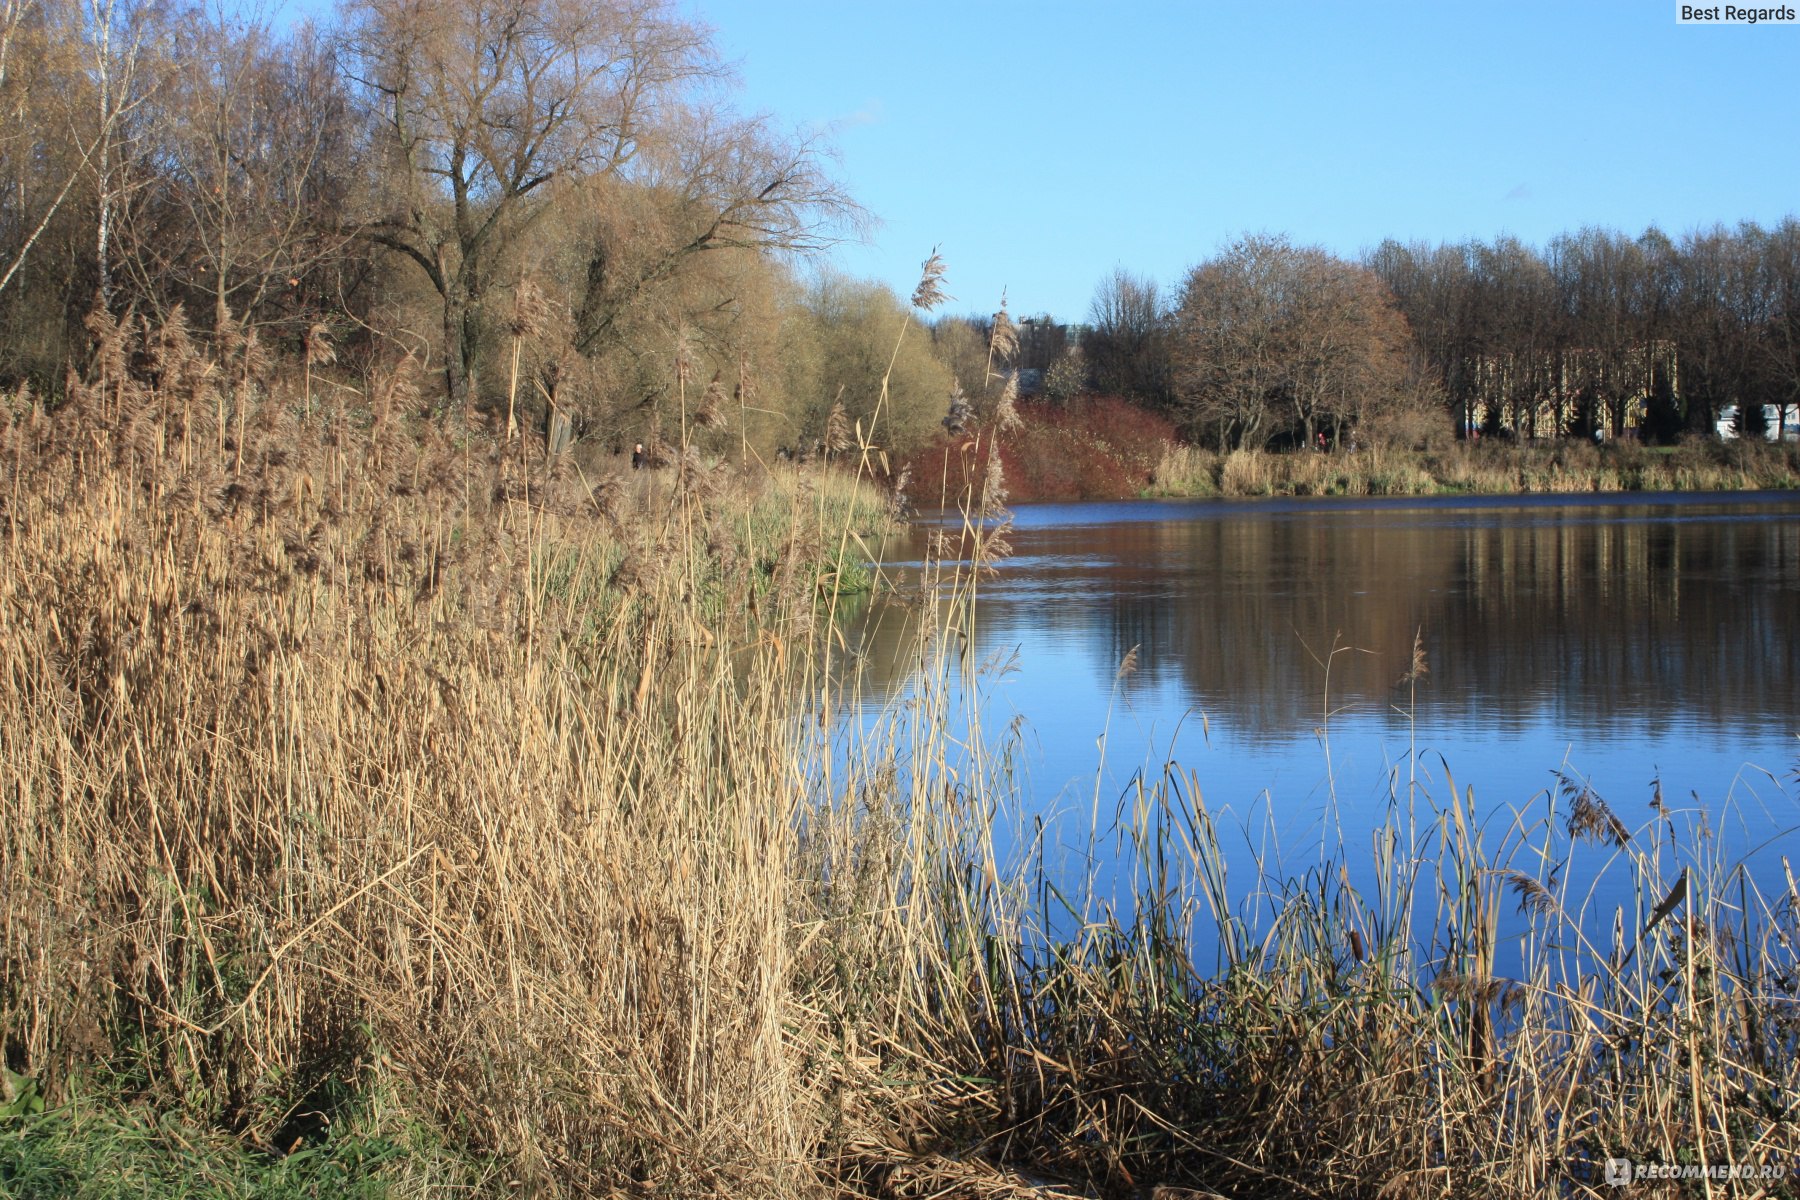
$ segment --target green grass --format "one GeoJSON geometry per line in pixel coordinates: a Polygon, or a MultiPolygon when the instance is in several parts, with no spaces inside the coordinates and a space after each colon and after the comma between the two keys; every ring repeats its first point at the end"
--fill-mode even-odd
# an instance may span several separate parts
{"type": "Polygon", "coordinates": [[[79,1097],[39,1115],[0,1118],[0,1196],[13,1200],[296,1200],[330,1197],[346,1200],[390,1200],[449,1191],[503,1193],[493,1174],[428,1143],[422,1149],[410,1141],[417,1129],[394,1136],[376,1129],[368,1112],[340,1106],[336,1125],[297,1138],[286,1154],[254,1145],[179,1115],[118,1097],[79,1097]]]}

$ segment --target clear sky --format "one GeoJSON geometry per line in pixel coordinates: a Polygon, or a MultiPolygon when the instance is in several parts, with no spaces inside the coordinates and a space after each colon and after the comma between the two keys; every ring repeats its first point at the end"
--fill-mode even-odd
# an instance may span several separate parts
{"type": "Polygon", "coordinates": [[[770,113],[791,129],[824,129],[840,154],[840,180],[880,221],[867,243],[838,250],[835,265],[910,293],[925,255],[941,246],[953,312],[991,311],[1008,288],[1013,313],[1083,320],[1098,281],[1118,265],[1173,287],[1187,269],[1241,232],[1272,232],[1352,256],[1388,237],[1433,242],[1511,234],[1535,245],[1590,224],[1637,234],[1653,222],[1672,235],[1720,222],[1773,221],[1800,210],[1800,25],[1679,25],[1673,0],[1286,2],[1279,0],[1043,0],[930,0],[875,5],[858,0],[679,0],[708,25],[740,76],[739,106],[770,113]]]}

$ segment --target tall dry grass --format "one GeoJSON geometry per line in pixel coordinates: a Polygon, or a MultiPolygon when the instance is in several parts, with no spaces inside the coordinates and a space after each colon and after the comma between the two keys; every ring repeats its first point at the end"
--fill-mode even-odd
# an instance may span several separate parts
{"type": "Polygon", "coordinates": [[[825,475],[734,482],[690,454],[671,471],[595,478],[516,439],[494,444],[421,418],[410,363],[334,403],[292,394],[261,363],[200,355],[179,325],[139,331],[99,322],[97,366],[53,414],[22,396],[0,430],[6,571],[0,577],[0,907],[0,1020],[7,1062],[60,1098],[104,1070],[147,1096],[282,1148],[334,1089],[389,1083],[417,1117],[522,1178],[595,1193],[650,1180],[672,1190],[792,1194],[816,1187],[815,1158],[847,1073],[843,1017],[806,978],[861,970],[858,941],[827,921],[799,863],[827,830],[800,820],[823,770],[797,696],[830,722],[815,649],[824,572],[849,496],[825,475]]]}

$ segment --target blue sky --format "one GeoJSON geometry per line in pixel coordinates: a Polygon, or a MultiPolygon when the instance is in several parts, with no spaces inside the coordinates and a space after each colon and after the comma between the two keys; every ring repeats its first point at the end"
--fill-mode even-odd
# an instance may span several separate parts
{"type": "Polygon", "coordinates": [[[738,106],[770,113],[788,128],[825,131],[840,152],[840,179],[880,221],[867,243],[840,248],[833,264],[910,293],[922,258],[940,245],[956,312],[992,311],[1006,287],[1013,312],[1082,320],[1097,282],[1117,264],[1173,287],[1188,268],[1241,232],[1271,231],[1352,256],[1388,237],[1435,242],[1511,234],[1534,244],[1590,224],[1637,233],[1654,222],[1673,235],[1716,222],[1773,221],[1800,210],[1800,160],[1793,78],[1800,66],[1800,25],[1704,26],[1678,24],[1671,0],[1540,3],[1297,3],[1208,0],[1186,3],[977,0],[880,5],[812,0],[684,0],[739,69],[738,106]]]}

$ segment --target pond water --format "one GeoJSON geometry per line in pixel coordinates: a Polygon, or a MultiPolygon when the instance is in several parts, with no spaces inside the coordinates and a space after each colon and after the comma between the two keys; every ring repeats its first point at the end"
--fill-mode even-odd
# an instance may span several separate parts
{"type": "MultiPolygon", "coordinates": [[[[1690,830],[1706,829],[1723,860],[1778,874],[1800,827],[1800,493],[1357,501],[1151,502],[1022,505],[1015,510],[1013,553],[979,589],[973,659],[999,665],[979,679],[983,728],[996,731],[1019,717],[1025,817],[1047,820],[1055,870],[1079,870],[1097,810],[1104,824],[1140,769],[1155,778],[1170,759],[1192,774],[1209,809],[1246,831],[1234,855],[1245,862],[1252,846],[1294,872],[1320,861],[1322,848],[1361,871],[1370,839],[1411,777],[1441,804],[1451,788],[1471,789],[1483,815],[1541,812],[1560,774],[1591,786],[1634,831],[1653,824],[1653,786],[1690,830]],[[1417,638],[1427,673],[1406,684],[1417,638]],[[1118,673],[1135,648],[1135,671],[1118,673]]],[[[856,631],[875,688],[865,703],[874,710],[908,688],[904,616],[876,603],[856,631]]],[[[931,529],[961,525],[955,517],[926,519],[886,555],[890,574],[917,570],[931,529]]]]}

